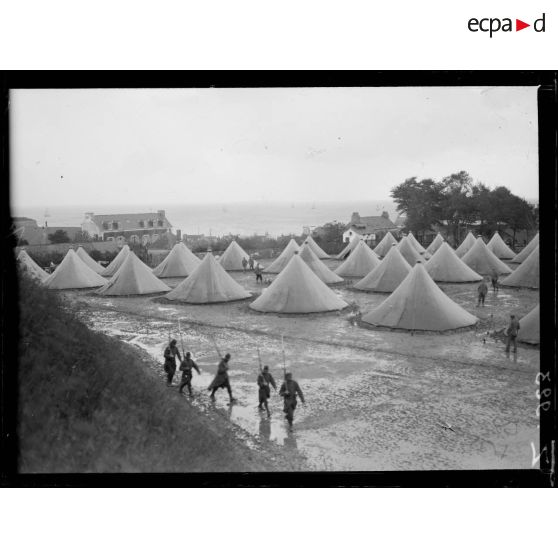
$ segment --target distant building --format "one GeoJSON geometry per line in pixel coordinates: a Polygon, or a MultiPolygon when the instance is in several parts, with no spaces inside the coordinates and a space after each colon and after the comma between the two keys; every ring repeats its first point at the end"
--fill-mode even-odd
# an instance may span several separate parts
{"type": "Polygon", "coordinates": [[[343,234],[343,242],[347,243],[357,237],[374,243],[381,238],[388,232],[395,233],[399,232],[399,227],[390,220],[388,213],[384,211],[381,216],[373,216],[361,217],[357,211],[353,213],[348,227],[343,234]]]}
{"type": "Polygon", "coordinates": [[[44,228],[38,225],[36,220],[24,217],[14,217],[12,219],[14,234],[17,238],[19,242],[25,242],[30,245],[40,245],[49,243],[47,235],[44,228]]]}
{"type": "Polygon", "coordinates": [[[172,234],[172,226],[166,217],[163,209],[156,212],[146,213],[122,214],[96,215],[91,212],[85,213],[85,219],[81,225],[81,230],[86,232],[95,240],[114,240],[118,242],[127,242],[133,244],[150,245],[164,236],[172,234]]]}

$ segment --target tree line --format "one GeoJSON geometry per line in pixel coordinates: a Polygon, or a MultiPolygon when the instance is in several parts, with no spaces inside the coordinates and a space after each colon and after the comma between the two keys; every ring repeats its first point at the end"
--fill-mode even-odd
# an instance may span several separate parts
{"type": "Polygon", "coordinates": [[[515,195],[505,185],[491,189],[482,183],[476,181],[465,171],[460,171],[437,181],[429,178],[418,181],[416,177],[409,178],[391,190],[391,196],[397,204],[397,210],[406,214],[406,229],[418,235],[441,226],[446,227],[446,232],[453,237],[456,243],[460,243],[468,227],[475,224],[479,234],[490,236],[497,231],[508,229],[512,230],[514,242],[516,233],[523,230],[532,231],[538,229],[538,207],[515,195]]]}

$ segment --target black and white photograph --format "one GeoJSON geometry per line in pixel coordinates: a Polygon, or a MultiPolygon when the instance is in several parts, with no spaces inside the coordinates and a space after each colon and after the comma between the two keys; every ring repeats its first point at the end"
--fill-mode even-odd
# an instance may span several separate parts
{"type": "Polygon", "coordinates": [[[539,136],[538,87],[534,85],[414,86],[154,87],[12,88],[9,93],[11,243],[17,271],[18,312],[17,426],[18,474],[151,473],[284,473],[532,470],[540,457],[537,379],[541,380],[539,270],[539,208],[539,136]]]}

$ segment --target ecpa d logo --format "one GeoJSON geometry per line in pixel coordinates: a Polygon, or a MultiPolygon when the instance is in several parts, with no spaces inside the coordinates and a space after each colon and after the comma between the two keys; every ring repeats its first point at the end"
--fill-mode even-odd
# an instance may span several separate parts
{"type": "MultiPolygon", "coordinates": [[[[491,39],[493,34],[499,32],[507,32],[520,31],[532,25],[519,19],[515,19],[515,30],[513,26],[512,18],[480,18],[482,19],[472,18],[468,20],[468,30],[472,32],[488,32],[491,39]]],[[[545,13],[533,22],[532,27],[535,32],[545,32],[545,13]]]]}

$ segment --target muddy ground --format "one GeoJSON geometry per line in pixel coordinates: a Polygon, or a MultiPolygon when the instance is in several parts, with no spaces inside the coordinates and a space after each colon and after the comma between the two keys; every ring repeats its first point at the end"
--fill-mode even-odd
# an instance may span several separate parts
{"type": "MultiPolygon", "coordinates": [[[[170,304],[157,297],[102,297],[83,291],[66,292],[69,301],[77,302],[80,316],[94,329],[108,333],[142,349],[159,362],[169,335],[179,338],[178,321],[179,317],[185,349],[191,351],[201,368],[202,376],[194,375],[195,397],[184,396],[184,405],[194,405],[200,412],[236,423],[241,440],[248,445],[272,444],[299,466],[302,459],[308,470],[385,470],[531,468],[533,452],[538,452],[538,426],[535,376],[539,370],[539,349],[520,345],[517,356],[506,357],[502,337],[493,333],[506,327],[511,311],[522,317],[538,303],[539,291],[504,289],[488,293],[485,308],[476,308],[476,284],[445,284],[440,287],[456,302],[481,319],[476,329],[443,334],[395,332],[362,327],[357,317],[381,303],[388,295],[351,290],[351,281],[333,289],[351,305],[341,312],[293,316],[257,313],[248,307],[251,300],[211,305],[170,304]],[[287,432],[280,398],[273,393],[270,403],[272,418],[257,410],[257,347],[279,383],[282,375],[281,335],[285,339],[286,365],[299,382],[307,400],[296,409],[294,433],[287,432]],[[206,389],[214,375],[218,361],[212,337],[222,352],[231,352],[231,381],[238,403],[230,407],[226,393],[220,389],[213,404],[206,389]]],[[[256,296],[262,291],[252,273],[232,272],[232,276],[256,296]]],[[[173,288],[180,279],[165,280],[173,288]]],[[[333,270],[339,262],[325,261],[333,270]]],[[[168,396],[179,396],[171,387],[168,396]]]]}

